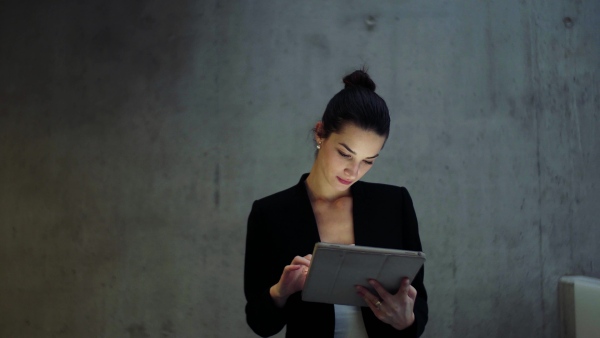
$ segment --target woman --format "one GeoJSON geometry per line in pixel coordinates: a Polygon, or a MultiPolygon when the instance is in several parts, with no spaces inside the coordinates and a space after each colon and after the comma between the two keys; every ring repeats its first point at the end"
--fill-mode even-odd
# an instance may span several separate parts
{"type": "Polygon", "coordinates": [[[385,101],[374,92],[375,85],[366,72],[360,70],[344,77],[345,87],[330,100],[321,121],[316,124],[314,131],[317,153],[311,172],[303,175],[296,186],[254,202],[248,221],[244,280],[247,322],[254,332],[264,337],[274,335],[287,325],[286,337],[419,337],[423,331],[428,318],[427,296],[423,283],[423,268],[412,281],[404,278],[396,294],[390,294],[375,280],[369,281],[378,293],[374,294],[359,285],[357,291],[369,307],[354,307],[301,301],[301,293],[311,258],[310,254],[316,241],[421,251],[417,220],[410,196],[405,188],[359,181],[375,162],[389,134],[390,118],[385,101]]]}

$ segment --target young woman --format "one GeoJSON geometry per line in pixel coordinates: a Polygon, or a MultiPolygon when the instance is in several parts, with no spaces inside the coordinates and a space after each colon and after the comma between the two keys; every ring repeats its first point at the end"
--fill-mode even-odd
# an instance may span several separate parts
{"type": "Polygon", "coordinates": [[[302,175],[297,185],[254,202],[248,221],[246,248],[244,285],[247,302],[246,319],[253,331],[263,337],[274,335],[287,325],[286,337],[419,337],[423,331],[428,319],[427,295],[423,283],[423,268],[412,282],[405,278],[395,294],[390,294],[375,280],[369,281],[378,293],[374,294],[359,285],[357,291],[369,307],[357,307],[306,302],[300,299],[314,244],[320,241],[324,242],[422,251],[416,216],[410,195],[405,188],[359,181],[374,164],[389,134],[390,118],[385,101],[374,92],[375,85],[366,72],[360,70],[344,77],[345,87],[330,100],[321,121],[314,128],[317,154],[310,173],[302,175]]]}

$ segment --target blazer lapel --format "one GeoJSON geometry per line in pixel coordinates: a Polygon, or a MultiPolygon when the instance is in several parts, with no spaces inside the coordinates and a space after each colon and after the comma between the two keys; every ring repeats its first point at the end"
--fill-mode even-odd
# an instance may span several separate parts
{"type": "Polygon", "coordinates": [[[364,188],[366,187],[360,181],[351,186],[351,190],[353,201],[353,222],[355,242],[356,245],[373,246],[372,239],[369,233],[369,212],[367,203],[368,195],[364,188]]]}
{"type": "Polygon", "coordinates": [[[303,174],[295,189],[295,195],[299,213],[298,214],[298,226],[302,227],[301,231],[297,231],[298,236],[302,236],[304,237],[298,240],[303,243],[310,243],[313,245],[321,240],[320,238],[316,221],[305,184],[305,180],[308,174],[303,174]]]}

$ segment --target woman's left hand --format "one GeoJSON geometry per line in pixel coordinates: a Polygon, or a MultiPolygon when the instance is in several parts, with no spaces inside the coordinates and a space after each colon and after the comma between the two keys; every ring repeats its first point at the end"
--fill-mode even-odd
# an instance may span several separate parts
{"type": "Polygon", "coordinates": [[[417,293],[416,289],[411,286],[408,278],[403,278],[401,282],[401,286],[396,294],[391,294],[386,291],[380,283],[375,280],[369,280],[370,285],[372,285],[377,292],[379,296],[373,295],[369,290],[362,286],[356,286],[357,292],[365,301],[378,319],[392,326],[398,330],[402,330],[412,325],[415,319],[413,311],[414,304],[417,293]]]}

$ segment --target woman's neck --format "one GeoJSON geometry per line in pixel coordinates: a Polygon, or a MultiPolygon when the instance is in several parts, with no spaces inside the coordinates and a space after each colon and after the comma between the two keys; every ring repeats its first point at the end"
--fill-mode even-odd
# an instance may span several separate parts
{"type": "Polygon", "coordinates": [[[343,191],[339,191],[334,189],[329,185],[325,179],[316,174],[312,169],[305,181],[305,185],[307,189],[308,195],[311,202],[320,201],[333,202],[341,198],[350,196],[350,189],[343,191]]]}

